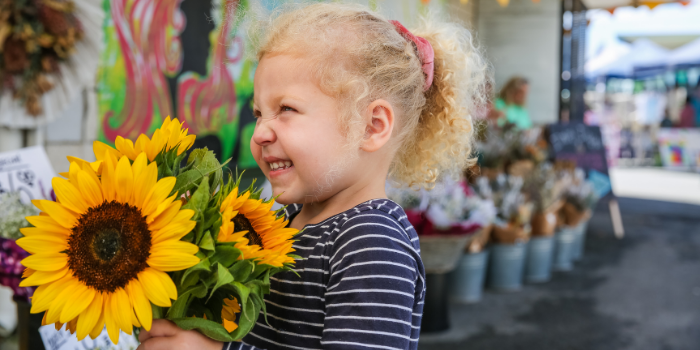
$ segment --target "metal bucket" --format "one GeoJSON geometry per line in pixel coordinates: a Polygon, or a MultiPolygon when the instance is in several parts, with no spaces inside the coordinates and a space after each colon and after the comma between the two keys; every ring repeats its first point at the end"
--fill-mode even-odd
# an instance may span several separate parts
{"type": "Polygon", "coordinates": [[[528,244],[528,249],[525,272],[525,281],[532,283],[539,283],[549,281],[551,277],[552,264],[554,249],[554,239],[553,235],[548,237],[539,237],[531,238],[528,244]]]}
{"type": "Polygon", "coordinates": [[[576,227],[563,227],[555,235],[554,269],[560,271],[569,271],[573,269],[573,261],[572,259],[574,250],[574,246],[576,238],[576,227]]]}
{"type": "Polygon", "coordinates": [[[582,258],[584,251],[585,244],[585,240],[588,224],[588,220],[584,221],[576,227],[576,238],[573,251],[572,258],[575,262],[582,258]]]}
{"type": "Polygon", "coordinates": [[[483,290],[489,253],[486,249],[478,253],[470,253],[464,254],[458,263],[456,269],[451,273],[450,298],[454,301],[466,303],[473,303],[481,300],[483,290]]]}
{"type": "Polygon", "coordinates": [[[527,243],[521,242],[511,244],[496,244],[492,246],[491,251],[490,265],[488,277],[489,287],[495,290],[504,291],[514,291],[519,290],[522,286],[524,266],[526,254],[527,243]]]}

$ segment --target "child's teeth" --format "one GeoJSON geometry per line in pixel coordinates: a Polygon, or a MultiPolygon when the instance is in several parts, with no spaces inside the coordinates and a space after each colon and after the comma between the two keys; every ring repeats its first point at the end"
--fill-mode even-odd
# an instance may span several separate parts
{"type": "Polygon", "coordinates": [[[274,170],[286,168],[293,166],[291,161],[279,161],[281,162],[269,163],[271,169],[274,170]]]}
{"type": "Polygon", "coordinates": [[[286,161],[284,162],[286,167],[290,167],[291,166],[291,162],[290,161],[286,161]]]}

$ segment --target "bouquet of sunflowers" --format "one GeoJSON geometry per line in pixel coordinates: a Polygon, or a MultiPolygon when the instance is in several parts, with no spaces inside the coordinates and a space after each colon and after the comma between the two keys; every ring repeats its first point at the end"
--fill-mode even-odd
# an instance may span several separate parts
{"type": "Polygon", "coordinates": [[[117,344],[120,330],[130,335],[134,327],[150,328],[154,318],[169,319],[185,330],[195,329],[214,340],[231,341],[240,339],[252,329],[261,310],[265,312],[264,296],[269,292],[270,275],[291,269],[297,256],[293,255],[293,238],[299,231],[287,227],[288,223],[279,211],[271,211],[275,199],[264,200],[252,185],[246,189],[239,188],[240,178],[225,176],[222,163],[206,148],[188,151],[196,140],[178,121],[167,118],[150,138],[142,134],[135,142],[118,136],[114,148],[98,141],[94,143],[95,163],[68,156],[70,170],[52,181],[57,201],[39,200],[32,202],[42,213],[26,218],[34,226],[20,229],[24,236],[16,243],[32,254],[21,262],[26,268],[21,286],[38,286],[32,300],[31,313],[44,313],[43,324],[54,324],[58,330],[64,325],[81,340],[89,335],[94,339],[106,328],[112,341],[117,344]]]}

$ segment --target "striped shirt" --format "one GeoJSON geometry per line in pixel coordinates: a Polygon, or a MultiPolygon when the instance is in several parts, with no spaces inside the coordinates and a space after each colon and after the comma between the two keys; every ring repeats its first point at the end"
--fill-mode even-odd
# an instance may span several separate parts
{"type": "MultiPolygon", "coordinates": [[[[418,237],[401,207],[389,199],[376,199],[366,202],[317,224],[305,226],[293,248],[302,259],[296,262],[295,270],[301,278],[290,272],[280,273],[271,278],[271,293],[265,298],[269,326],[261,315],[252,330],[242,341],[224,344],[224,350],[289,349],[417,349],[425,292],[425,272],[420,256],[418,237]]],[[[301,205],[289,205],[284,213],[292,219],[301,209],[301,205]]]]}

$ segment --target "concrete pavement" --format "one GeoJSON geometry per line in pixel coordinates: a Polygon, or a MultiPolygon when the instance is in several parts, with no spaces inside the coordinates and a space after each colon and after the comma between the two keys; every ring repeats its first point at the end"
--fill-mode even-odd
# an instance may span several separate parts
{"type": "Polygon", "coordinates": [[[589,227],[585,256],[572,272],[555,273],[552,281],[538,285],[528,285],[520,292],[505,294],[487,292],[480,303],[468,305],[452,304],[451,330],[441,334],[422,334],[419,344],[419,350],[467,349],[472,350],[618,350],[700,349],[700,206],[638,199],[620,198],[620,205],[627,235],[621,241],[614,238],[610,218],[603,204],[595,214],[589,227]]]}

